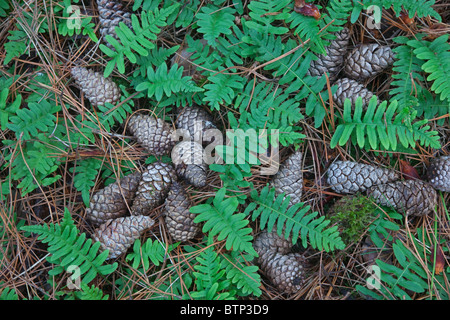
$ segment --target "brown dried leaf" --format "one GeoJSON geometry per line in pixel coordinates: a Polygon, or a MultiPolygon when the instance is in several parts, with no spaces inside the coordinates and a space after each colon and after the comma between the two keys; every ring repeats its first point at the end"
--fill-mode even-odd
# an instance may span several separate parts
{"type": "Polygon", "coordinates": [[[408,162],[404,160],[400,160],[400,168],[402,175],[403,176],[405,180],[421,180],[421,179],[416,169],[412,166],[408,162]]]}
{"type": "MultiPolygon", "coordinates": [[[[435,270],[435,274],[439,275],[440,274],[444,271],[445,263],[445,258],[442,250],[440,246],[438,246],[437,249],[436,253],[435,270]]],[[[434,251],[434,247],[432,247],[431,250],[431,258],[432,262],[435,256],[434,251]]]]}
{"type": "Polygon", "coordinates": [[[309,4],[305,4],[302,6],[294,6],[294,11],[303,15],[308,16],[314,17],[316,20],[320,19],[321,15],[318,8],[313,4],[311,4],[307,3],[309,4]]]}

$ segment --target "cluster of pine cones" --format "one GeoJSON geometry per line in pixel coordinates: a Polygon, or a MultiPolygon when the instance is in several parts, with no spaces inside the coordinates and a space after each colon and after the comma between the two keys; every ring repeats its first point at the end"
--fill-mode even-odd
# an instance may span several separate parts
{"type": "MultiPolygon", "coordinates": [[[[194,222],[194,216],[189,212],[192,202],[186,190],[186,183],[196,187],[205,187],[208,167],[204,161],[194,161],[202,158],[203,146],[198,141],[209,142],[200,130],[216,128],[209,113],[197,106],[181,108],[175,123],[176,130],[168,123],[151,115],[139,114],[131,116],[128,122],[128,130],[141,146],[156,157],[171,153],[172,164],[157,162],[150,164],[144,172],[135,172],[98,191],[92,196],[90,205],[86,211],[87,216],[97,227],[93,238],[102,243],[102,249],[109,249],[109,258],[114,258],[124,253],[143,232],[153,226],[155,222],[149,215],[151,210],[162,205],[168,231],[175,241],[186,241],[195,237],[201,227],[194,222]],[[173,133],[183,131],[191,140],[177,143],[173,133]]],[[[327,170],[327,182],[336,193],[346,194],[364,192],[383,205],[391,206],[407,215],[418,216],[432,213],[437,203],[436,189],[450,193],[450,156],[431,161],[427,175],[427,182],[419,180],[401,180],[401,176],[395,171],[350,161],[334,161],[327,170]]],[[[319,77],[328,72],[330,81],[339,87],[332,100],[341,108],[348,97],[354,105],[357,97],[362,97],[365,106],[374,94],[364,87],[363,81],[378,74],[393,64],[394,58],[391,47],[374,44],[359,45],[348,52],[350,33],[345,27],[326,49],[326,54],[312,62],[308,74],[319,77]],[[342,71],[344,77],[339,78],[342,71]]],[[[280,292],[294,293],[300,290],[304,281],[304,257],[298,253],[291,252],[292,239],[274,231],[264,230],[254,239],[254,247],[259,256],[256,261],[261,270],[280,292]]],[[[81,67],[74,67],[71,74],[92,105],[117,104],[121,97],[120,90],[114,82],[103,77],[100,73],[81,67]]],[[[269,184],[279,193],[289,197],[291,206],[301,202],[303,186],[302,163],[302,152],[297,151],[289,155],[269,184]]],[[[130,16],[119,2],[107,0],[97,0],[100,14],[101,34],[115,36],[114,27],[122,21],[130,26],[130,16]]],[[[192,76],[194,72],[188,61],[189,55],[182,51],[172,63],[183,64],[187,73],[192,76]]]]}
{"type": "Polygon", "coordinates": [[[333,96],[333,100],[337,106],[342,108],[346,99],[349,98],[353,106],[358,97],[361,97],[363,101],[363,107],[365,107],[374,94],[364,86],[363,82],[368,79],[377,75],[391,66],[394,61],[394,55],[392,49],[388,46],[375,43],[365,44],[360,44],[349,51],[350,32],[348,28],[344,28],[335,34],[336,39],[332,40],[329,46],[326,47],[326,54],[320,55],[317,60],[312,61],[308,74],[312,76],[321,76],[327,72],[331,84],[337,86],[337,90],[333,96]],[[343,76],[338,78],[342,72],[343,76]]]}
{"type": "MultiPolygon", "coordinates": [[[[163,120],[148,114],[133,114],[128,121],[128,130],[142,148],[154,156],[171,155],[172,164],[157,161],[147,166],[144,172],[137,171],[128,175],[98,191],[92,196],[90,204],[86,212],[88,218],[98,227],[94,234],[94,239],[101,242],[103,250],[109,249],[109,258],[115,258],[125,252],[141,234],[155,223],[149,216],[150,211],[163,204],[163,212],[168,230],[174,241],[186,241],[195,237],[200,228],[194,221],[194,215],[189,212],[192,202],[186,190],[186,184],[201,188],[206,185],[208,169],[205,159],[200,130],[215,128],[210,114],[198,105],[180,109],[174,128],[163,120]],[[183,138],[182,142],[176,142],[180,131],[183,138]]],[[[119,89],[112,80],[104,78],[101,73],[82,67],[73,67],[71,73],[76,82],[92,105],[116,104],[121,97],[119,89]]]]}

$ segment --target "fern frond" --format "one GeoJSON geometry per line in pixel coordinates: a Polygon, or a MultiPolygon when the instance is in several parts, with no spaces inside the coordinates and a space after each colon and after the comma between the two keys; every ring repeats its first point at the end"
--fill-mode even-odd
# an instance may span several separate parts
{"type": "Polygon", "coordinates": [[[11,116],[15,115],[19,109],[22,101],[22,96],[19,94],[15,100],[10,104],[8,105],[6,104],[9,92],[9,88],[5,88],[0,91],[0,126],[3,131],[7,129],[7,125],[9,121],[11,116]]]}
{"type": "Polygon", "coordinates": [[[168,61],[168,58],[177,52],[180,47],[179,45],[170,48],[156,47],[150,50],[149,54],[146,56],[141,56],[137,57],[137,67],[133,73],[133,78],[130,80],[132,84],[134,80],[138,82],[147,77],[147,72],[148,68],[158,67],[165,62],[168,61]]]}
{"type": "MultiPolygon", "coordinates": [[[[0,290],[0,301],[4,301],[19,300],[18,296],[14,289],[12,289],[4,285],[2,290],[0,290]]],[[[0,286],[2,286],[4,282],[0,282],[0,286]]]]}
{"type": "Polygon", "coordinates": [[[246,215],[243,213],[236,213],[237,208],[239,203],[237,199],[233,197],[225,198],[226,189],[224,188],[218,190],[213,200],[212,205],[207,203],[198,205],[191,207],[190,212],[198,215],[194,219],[195,223],[205,222],[202,228],[203,233],[207,233],[211,236],[218,236],[219,241],[226,239],[226,243],[225,245],[227,250],[234,249],[232,250],[244,251],[252,255],[256,255],[256,251],[253,249],[252,244],[253,237],[251,235],[252,229],[246,226],[248,225],[249,221],[245,219],[246,215]]]}
{"type": "Polygon", "coordinates": [[[442,21],[441,16],[436,12],[434,8],[435,0],[362,0],[355,3],[351,16],[351,23],[355,23],[359,16],[362,11],[367,9],[371,6],[376,6],[380,8],[389,9],[392,7],[397,18],[401,13],[403,9],[409,14],[410,19],[416,15],[420,18],[430,16],[438,20],[438,21],[442,21]]]}
{"type": "MultiPolygon", "coordinates": [[[[298,122],[304,118],[300,109],[300,103],[294,99],[292,99],[280,89],[274,89],[272,84],[262,82],[255,85],[253,81],[249,81],[243,91],[236,98],[233,105],[240,113],[238,125],[231,128],[238,129],[248,130],[252,129],[257,131],[265,129],[271,132],[270,130],[279,130],[278,140],[284,146],[295,143],[299,143],[305,136],[299,132],[301,128],[295,126],[298,122]]],[[[229,118],[234,117],[229,111],[229,118]]]]}
{"type": "Polygon", "coordinates": [[[231,33],[231,28],[234,24],[234,18],[235,9],[230,7],[220,8],[213,6],[204,6],[196,16],[197,20],[197,24],[199,27],[197,31],[203,34],[203,38],[207,41],[209,45],[215,48],[216,46],[216,39],[222,34],[227,35],[231,33]]]}
{"type": "Polygon", "coordinates": [[[229,254],[223,254],[222,264],[226,271],[226,277],[236,288],[236,289],[241,296],[247,296],[251,294],[258,297],[262,294],[261,288],[261,277],[258,272],[259,268],[255,265],[249,264],[247,259],[251,260],[253,257],[243,255],[239,252],[233,251],[229,254]]]}
{"type": "Polygon", "coordinates": [[[81,283],[81,291],[75,293],[79,300],[87,300],[91,301],[98,300],[108,300],[109,296],[110,295],[104,295],[103,291],[99,288],[94,285],[90,286],[90,287],[86,284],[85,283],[81,283]]]}
{"type": "Polygon", "coordinates": [[[69,211],[65,209],[63,221],[59,224],[51,223],[47,225],[32,225],[20,227],[22,231],[39,234],[37,239],[48,245],[47,251],[51,254],[46,259],[51,263],[55,264],[57,268],[53,269],[50,275],[55,275],[74,266],[79,267],[79,275],[82,276],[81,281],[87,284],[95,278],[98,274],[103,275],[107,275],[113,272],[117,267],[117,263],[104,265],[108,255],[108,249],[99,254],[100,242],[93,243],[92,239],[86,239],[86,233],[80,233],[73,221],[69,211]]]}
{"type": "Polygon", "coordinates": [[[418,102],[418,96],[421,92],[422,88],[420,84],[424,79],[422,75],[422,66],[423,62],[415,56],[413,47],[406,44],[410,40],[405,37],[396,37],[394,41],[401,45],[393,49],[395,56],[394,65],[392,69],[395,73],[391,76],[394,80],[391,84],[394,88],[389,93],[393,100],[397,100],[400,108],[412,106],[417,106],[418,102]]]}
{"type": "MultiPolygon", "coordinates": [[[[380,277],[381,283],[378,290],[382,295],[382,296],[375,293],[372,295],[379,299],[383,297],[387,299],[391,299],[412,300],[411,293],[424,293],[428,288],[428,283],[423,279],[427,279],[427,273],[423,268],[420,261],[416,255],[399,240],[398,240],[392,245],[394,254],[399,266],[395,266],[378,259],[376,261],[377,266],[380,268],[380,277]]],[[[364,292],[368,291],[367,287],[364,292]]]]}
{"type": "Polygon", "coordinates": [[[434,81],[430,89],[440,96],[441,101],[445,99],[450,100],[450,82],[448,81],[450,77],[450,44],[448,43],[449,35],[447,34],[436,39],[431,42],[427,41],[413,40],[408,41],[408,45],[414,48],[414,53],[418,59],[425,61],[422,66],[422,69],[429,74],[427,78],[428,81],[434,81]]]}
{"type": "Polygon", "coordinates": [[[134,13],[131,17],[132,23],[132,30],[126,26],[122,21],[115,29],[119,41],[115,39],[110,35],[106,35],[105,39],[112,45],[115,51],[100,43],[100,49],[110,58],[104,70],[104,76],[108,78],[117,64],[118,71],[123,74],[125,71],[125,56],[132,63],[137,63],[137,56],[148,56],[151,49],[155,48],[154,42],[161,31],[160,27],[166,26],[168,16],[178,8],[180,4],[176,3],[169,7],[161,9],[156,8],[152,11],[148,12],[143,11],[140,15],[140,21],[134,13]]]}
{"type": "Polygon", "coordinates": [[[245,23],[248,29],[252,29],[262,34],[266,33],[275,34],[284,34],[288,32],[288,28],[279,26],[274,26],[278,23],[275,22],[281,21],[289,17],[289,14],[286,7],[292,4],[290,0],[273,1],[269,0],[261,0],[259,1],[252,1],[248,4],[249,14],[251,20],[246,21],[245,23]]]}
{"type": "Polygon", "coordinates": [[[37,136],[38,132],[47,132],[55,126],[56,117],[54,114],[60,111],[60,106],[56,106],[45,100],[40,103],[29,103],[27,108],[17,110],[16,115],[11,117],[10,118],[10,123],[6,126],[15,133],[17,138],[18,139],[28,140],[37,136]]]}
{"type": "MultiPolygon", "coordinates": [[[[11,178],[15,181],[20,181],[17,187],[21,190],[22,195],[25,195],[39,187],[47,186],[58,180],[62,176],[53,174],[59,167],[60,161],[56,156],[58,148],[53,145],[54,141],[50,141],[48,137],[43,134],[36,135],[37,141],[24,143],[21,147],[21,152],[12,153],[5,155],[6,164],[4,165],[11,168],[11,178]]],[[[17,141],[4,140],[3,143],[10,148],[17,148],[17,141]]]]}
{"type": "Polygon", "coordinates": [[[231,104],[237,93],[236,90],[240,90],[244,88],[244,83],[243,85],[245,79],[237,75],[226,75],[221,73],[207,77],[210,83],[204,85],[205,90],[203,101],[208,103],[212,111],[213,109],[220,110],[220,104],[224,103],[228,105],[231,104]]]}
{"type": "Polygon", "coordinates": [[[73,182],[76,189],[81,192],[82,198],[85,205],[89,207],[90,199],[90,190],[95,184],[98,174],[100,168],[102,164],[102,161],[95,158],[88,158],[80,160],[75,167],[69,169],[74,175],[73,182]]]}
{"type": "Polygon", "coordinates": [[[374,96],[370,101],[366,111],[363,116],[362,97],[357,98],[354,108],[353,117],[352,114],[352,105],[349,99],[345,101],[342,121],[337,127],[329,146],[334,149],[337,145],[343,146],[352,138],[353,143],[361,148],[371,148],[374,150],[397,150],[398,141],[405,148],[415,148],[417,143],[424,147],[440,148],[438,131],[429,131],[430,126],[426,125],[428,121],[427,119],[414,121],[417,115],[417,111],[410,112],[407,108],[399,109],[397,100],[392,101],[388,106],[385,100],[377,106],[377,97],[374,96]]]}
{"type": "Polygon", "coordinates": [[[302,245],[306,248],[308,244],[308,240],[313,248],[320,250],[330,251],[336,249],[342,249],[346,246],[340,237],[336,226],[327,229],[330,220],[326,220],[324,216],[317,218],[318,212],[309,212],[311,206],[306,206],[302,203],[290,206],[289,197],[284,198],[285,194],[276,195],[274,188],[267,186],[263,188],[259,194],[256,190],[252,190],[251,195],[252,201],[248,206],[244,212],[249,215],[252,214],[252,220],[260,219],[260,229],[265,229],[272,230],[276,224],[277,233],[287,239],[292,235],[293,245],[297,242],[298,238],[294,236],[299,234],[302,241],[302,245]]]}
{"type": "Polygon", "coordinates": [[[189,76],[182,77],[183,68],[178,68],[178,64],[174,64],[169,71],[165,62],[154,70],[150,67],[147,70],[147,79],[136,86],[136,91],[145,91],[148,97],[154,97],[158,102],[165,96],[169,97],[174,93],[191,93],[204,91],[203,89],[196,86],[195,84],[189,76]]]}
{"type": "Polygon", "coordinates": [[[200,300],[223,300],[234,299],[234,291],[229,292],[223,291],[229,288],[231,281],[226,279],[226,271],[222,266],[221,259],[212,245],[203,249],[196,259],[198,264],[194,265],[195,271],[193,273],[194,279],[196,286],[196,291],[191,293],[192,298],[200,300]]]}
{"type": "Polygon", "coordinates": [[[159,266],[164,260],[166,255],[172,251],[176,246],[177,248],[178,243],[172,244],[167,248],[156,240],[153,243],[151,239],[147,239],[145,243],[141,245],[140,239],[137,239],[133,246],[133,252],[127,255],[126,258],[127,261],[132,261],[132,267],[137,270],[142,264],[144,270],[148,270],[151,262],[156,266],[159,266]]]}

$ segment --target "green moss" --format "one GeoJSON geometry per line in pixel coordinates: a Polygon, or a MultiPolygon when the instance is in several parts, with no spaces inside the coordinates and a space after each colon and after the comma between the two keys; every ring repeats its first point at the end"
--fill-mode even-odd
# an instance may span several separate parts
{"type": "Polygon", "coordinates": [[[330,208],[329,217],[332,225],[337,225],[342,239],[347,245],[359,241],[361,236],[376,217],[376,205],[367,197],[360,194],[345,196],[340,199],[330,208]]]}

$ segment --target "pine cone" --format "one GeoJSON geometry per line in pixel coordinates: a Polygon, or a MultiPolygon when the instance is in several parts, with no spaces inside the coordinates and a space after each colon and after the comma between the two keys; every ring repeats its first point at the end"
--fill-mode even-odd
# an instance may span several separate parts
{"type": "Polygon", "coordinates": [[[394,61],[394,54],[389,46],[382,46],[378,44],[364,44],[354,48],[345,59],[344,66],[344,73],[350,78],[360,81],[362,81],[368,78],[376,75],[392,65],[394,61]]]}
{"type": "Polygon", "coordinates": [[[93,235],[93,240],[101,242],[101,250],[109,250],[108,260],[109,259],[115,258],[127,251],[130,246],[134,243],[134,241],[142,235],[144,231],[154,225],[154,220],[147,216],[127,216],[109,220],[107,221],[96,229],[93,235]]]}
{"type": "Polygon", "coordinates": [[[292,238],[290,237],[287,239],[278,235],[275,226],[272,232],[268,232],[267,229],[263,230],[255,239],[253,243],[253,246],[256,252],[260,255],[267,251],[272,251],[277,252],[281,254],[287,254],[291,249],[292,245],[292,238]]]}
{"type": "Polygon", "coordinates": [[[283,293],[290,294],[298,292],[301,289],[304,282],[303,267],[304,258],[301,254],[297,253],[281,254],[274,251],[267,251],[258,256],[258,263],[260,266],[261,270],[278,290],[283,293]]]}
{"type": "Polygon", "coordinates": [[[339,32],[335,33],[336,39],[332,40],[329,46],[326,47],[326,54],[319,55],[317,60],[313,60],[308,71],[308,75],[320,77],[327,72],[329,73],[329,78],[331,82],[335,81],[343,65],[344,57],[347,50],[348,43],[350,38],[349,29],[345,28],[339,32]]]}
{"type": "Polygon", "coordinates": [[[284,192],[286,196],[290,196],[290,205],[294,205],[301,202],[301,198],[302,194],[303,186],[302,159],[302,154],[300,151],[296,151],[286,159],[284,163],[280,167],[279,171],[275,175],[271,183],[271,187],[274,187],[277,193],[280,194],[284,192]]]}
{"type": "Polygon", "coordinates": [[[142,145],[147,151],[156,156],[167,155],[174,146],[173,135],[173,130],[171,126],[163,120],[149,115],[139,114],[135,114],[129,120],[129,124],[128,128],[131,134],[136,137],[138,143],[142,145]]]}
{"type": "Polygon", "coordinates": [[[171,154],[173,163],[178,176],[186,180],[190,184],[196,187],[202,187],[206,185],[207,179],[207,174],[208,166],[204,160],[204,156],[203,147],[199,143],[192,141],[182,141],[173,148],[171,154]]]}
{"type": "Polygon", "coordinates": [[[399,179],[399,175],[395,172],[393,170],[375,167],[370,165],[357,163],[350,161],[336,161],[330,165],[327,171],[327,182],[334,191],[338,193],[349,194],[353,194],[357,192],[363,192],[372,186],[389,182],[399,179]]]}
{"type": "MultiPolygon", "coordinates": [[[[119,40],[114,27],[119,26],[120,21],[127,25],[132,30],[131,13],[125,10],[123,5],[120,1],[108,0],[97,0],[98,10],[99,10],[100,32],[104,38],[107,34],[111,36],[117,40],[119,40]]],[[[112,47],[110,43],[105,40],[107,47],[112,47]]]]}
{"type": "Polygon", "coordinates": [[[95,193],[92,197],[89,208],[86,209],[86,215],[94,224],[99,225],[111,219],[115,219],[124,215],[128,212],[128,204],[131,204],[138,186],[141,176],[141,172],[135,172],[109,185],[95,193]]]}
{"type": "Polygon", "coordinates": [[[303,277],[303,267],[304,259],[302,255],[298,253],[289,253],[292,246],[292,238],[290,237],[287,239],[278,235],[275,228],[270,232],[266,230],[262,231],[255,239],[253,243],[253,247],[258,254],[257,263],[260,266],[261,270],[280,292],[287,293],[294,293],[301,289],[304,280],[303,277]]]}
{"type": "Polygon", "coordinates": [[[186,107],[180,110],[175,124],[177,129],[185,130],[189,137],[185,136],[185,140],[190,139],[201,144],[205,143],[209,143],[213,141],[213,136],[206,130],[211,129],[216,129],[211,116],[206,110],[198,106],[189,106],[191,107],[186,107]]]}
{"type": "Polygon", "coordinates": [[[121,92],[119,88],[112,80],[103,77],[101,73],[82,67],[74,67],[71,71],[72,76],[73,76],[77,84],[84,93],[86,97],[90,102],[94,106],[105,105],[108,101],[108,103],[115,104],[119,101],[121,96],[121,92]]]}
{"type": "Polygon", "coordinates": [[[423,216],[433,212],[435,207],[437,204],[437,192],[429,185],[420,180],[406,180],[404,181],[398,181],[374,186],[367,190],[368,196],[372,196],[378,204],[392,207],[398,211],[404,213],[408,216],[423,216]]]}
{"type": "Polygon", "coordinates": [[[337,90],[333,96],[333,100],[339,108],[343,108],[345,100],[349,98],[353,107],[354,107],[357,98],[362,97],[363,104],[363,108],[366,108],[370,100],[374,94],[363,86],[363,85],[356,81],[352,79],[346,78],[341,78],[336,81],[333,85],[337,85],[337,90]]]}
{"type": "Polygon", "coordinates": [[[142,177],[137,190],[136,195],[131,208],[131,215],[148,215],[149,211],[162,204],[170,189],[171,184],[177,179],[175,171],[171,164],[160,162],[154,162],[147,167],[145,172],[142,173],[142,177]]]}
{"type": "Polygon", "coordinates": [[[450,156],[445,156],[438,158],[431,161],[429,166],[427,170],[427,178],[432,187],[438,190],[445,192],[450,192],[450,156]]]}
{"type": "Polygon", "coordinates": [[[200,228],[198,224],[194,223],[195,214],[190,213],[189,210],[192,205],[191,199],[181,184],[175,181],[172,185],[165,202],[164,212],[166,225],[170,234],[175,241],[181,241],[183,242],[192,239],[199,232],[200,228]]]}

